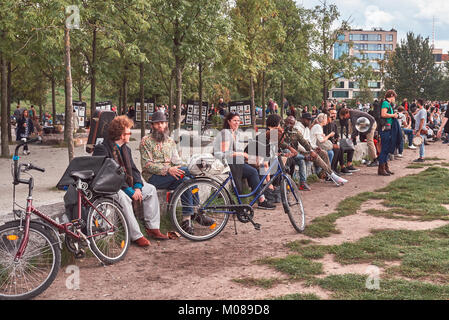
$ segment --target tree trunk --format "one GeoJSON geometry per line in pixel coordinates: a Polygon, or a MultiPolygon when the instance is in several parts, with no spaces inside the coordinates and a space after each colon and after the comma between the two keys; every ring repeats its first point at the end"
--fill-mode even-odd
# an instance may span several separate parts
{"type": "Polygon", "coordinates": [[[174,111],[173,107],[174,103],[174,86],[175,88],[174,81],[173,71],[170,78],[169,91],[169,125],[170,135],[173,130],[174,126],[174,111]]]}
{"type": "Polygon", "coordinates": [[[263,71],[262,76],[262,92],[261,96],[262,102],[262,114],[263,112],[262,119],[263,127],[265,127],[266,123],[266,109],[265,92],[265,71],[263,71]]]}
{"type": "Polygon", "coordinates": [[[73,122],[72,120],[73,116],[72,93],[72,83],[71,66],[70,43],[70,35],[69,30],[66,26],[65,31],[65,58],[66,80],[66,104],[65,108],[67,139],[69,162],[74,158],[74,150],[73,127],[73,122]]]}
{"type": "Polygon", "coordinates": [[[54,76],[53,76],[51,80],[51,86],[52,104],[52,116],[53,124],[55,124],[56,116],[56,95],[55,91],[56,83],[54,76]]]}
{"type": "MultiPolygon", "coordinates": [[[[127,83],[128,81],[127,76],[128,66],[125,66],[123,81],[123,104],[122,109],[120,113],[122,115],[126,113],[127,106],[128,92],[127,83]]],[[[117,113],[119,113],[118,110],[117,113]]]]}
{"type": "Polygon", "coordinates": [[[92,59],[90,67],[91,71],[91,117],[93,116],[96,109],[96,58],[97,36],[97,31],[95,26],[93,30],[92,47],[92,59]]]}
{"type": "MultiPolygon", "coordinates": [[[[202,127],[202,119],[203,107],[202,103],[203,99],[203,78],[202,74],[203,70],[203,66],[202,63],[199,63],[198,68],[199,66],[199,88],[198,86],[199,94],[199,119],[200,131],[202,127]]],[[[206,121],[207,119],[207,114],[206,116],[206,121]]]]}
{"type": "Polygon", "coordinates": [[[254,79],[253,75],[250,75],[250,82],[251,100],[251,104],[250,109],[251,115],[251,119],[253,126],[253,127],[255,131],[257,127],[256,123],[255,110],[255,98],[254,83],[254,79]]]}
{"type": "Polygon", "coordinates": [[[176,104],[177,106],[175,116],[175,124],[174,128],[175,130],[180,128],[181,118],[182,97],[182,67],[178,61],[176,64],[176,104]]]}
{"type": "Polygon", "coordinates": [[[11,62],[8,62],[8,66],[7,85],[7,104],[8,124],[8,139],[9,143],[12,143],[11,122],[11,93],[12,95],[11,86],[11,78],[12,74],[11,67],[11,62]]]}
{"type": "Polygon", "coordinates": [[[285,90],[285,81],[283,78],[281,81],[281,112],[281,117],[283,120],[284,116],[284,111],[285,113],[284,106],[285,90]]]}
{"type": "Polygon", "coordinates": [[[1,156],[4,158],[9,158],[10,156],[9,146],[8,139],[8,131],[7,133],[8,126],[8,122],[7,105],[8,101],[7,86],[7,81],[8,69],[6,60],[2,57],[0,57],[0,63],[1,83],[0,88],[1,86],[1,125],[0,123],[1,129],[1,156]]]}
{"type": "Polygon", "coordinates": [[[144,92],[144,64],[145,63],[141,62],[139,68],[140,66],[140,100],[141,112],[141,137],[142,139],[145,135],[145,127],[146,129],[145,122],[145,116],[144,105],[145,101],[144,92]]]}

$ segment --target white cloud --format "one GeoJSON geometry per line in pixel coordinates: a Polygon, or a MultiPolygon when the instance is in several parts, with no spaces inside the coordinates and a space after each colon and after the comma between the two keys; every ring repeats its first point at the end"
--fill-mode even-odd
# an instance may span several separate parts
{"type": "Polygon", "coordinates": [[[369,5],[365,10],[364,12],[365,18],[365,26],[368,30],[369,29],[373,27],[381,27],[391,25],[391,24],[395,18],[393,15],[387,12],[382,10],[378,7],[373,5],[369,5]]]}

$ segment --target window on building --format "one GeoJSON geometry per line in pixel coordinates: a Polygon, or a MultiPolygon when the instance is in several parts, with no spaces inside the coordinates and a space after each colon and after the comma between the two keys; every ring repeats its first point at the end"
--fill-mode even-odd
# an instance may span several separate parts
{"type": "Polygon", "coordinates": [[[379,89],[381,84],[380,82],[373,81],[369,81],[368,83],[368,87],[370,88],[374,88],[379,89]]]}
{"type": "Polygon", "coordinates": [[[335,98],[348,98],[349,96],[349,92],[347,91],[333,91],[332,93],[332,97],[335,98]]]}
{"type": "Polygon", "coordinates": [[[390,34],[386,36],[386,41],[388,42],[392,42],[393,40],[393,36],[394,35],[390,34]]]}
{"type": "Polygon", "coordinates": [[[345,82],[343,81],[339,81],[341,82],[337,83],[336,88],[345,88],[345,82]]]}

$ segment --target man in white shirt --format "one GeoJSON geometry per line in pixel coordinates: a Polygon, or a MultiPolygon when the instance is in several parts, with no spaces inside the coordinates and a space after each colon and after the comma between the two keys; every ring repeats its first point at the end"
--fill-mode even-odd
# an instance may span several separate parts
{"type": "Polygon", "coordinates": [[[296,122],[295,127],[309,143],[311,142],[310,129],[310,125],[312,121],[312,116],[310,113],[304,112],[306,113],[303,113],[300,120],[296,122]]]}

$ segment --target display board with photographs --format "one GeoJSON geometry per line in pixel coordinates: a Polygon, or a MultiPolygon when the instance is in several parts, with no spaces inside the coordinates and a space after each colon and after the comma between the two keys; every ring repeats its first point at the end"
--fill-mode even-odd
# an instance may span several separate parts
{"type": "MultiPolygon", "coordinates": [[[[145,117],[145,122],[146,122],[150,121],[153,113],[154,113],[155,105],[154,99],[144,99],[144,107],[143,105],[145,117]]],[[[141,104],[140,99],[135,101],[136,121],[136,122],[140,122],[141,120],[141,104]]]]}
{"type": "Polygon", "coordinates": [[[229,112],[234,112],[239,114],[240,118],[240,125],[243,126],[250,126],[252,125],[251,114],[251,107],[250,109],[251,102],[249,101],[232,101],[228,103],[228,108],[229,112]]]}
{"type": "Polygon", "coordinates": [[[111,111],[112,109],[112,102],[110,101],[106,101],[102,102],[96,102],[96,110],[100,110],[111,111]]]}
{"type": "MultiPolygon", "coordinates": [[[[200,106],[199,101],[188,101],[186,105],[187,111],[186,109],[186,113],[185,124],[191,126],[195,125],[199,125],[200,106]]],[[[202,105],[202,126],[206,125],[207,116],[209,113],[209,106],[208,102],[203,102],[202,105]]]]}
{"type": "Polygon", "coordinates": [[[80,128],[84,128],[86,124],[86,109],[87,105],[86,102],[74,101],[72,103],[74,109],[77,114],[79,121],[79,126],[80,128]]]}

